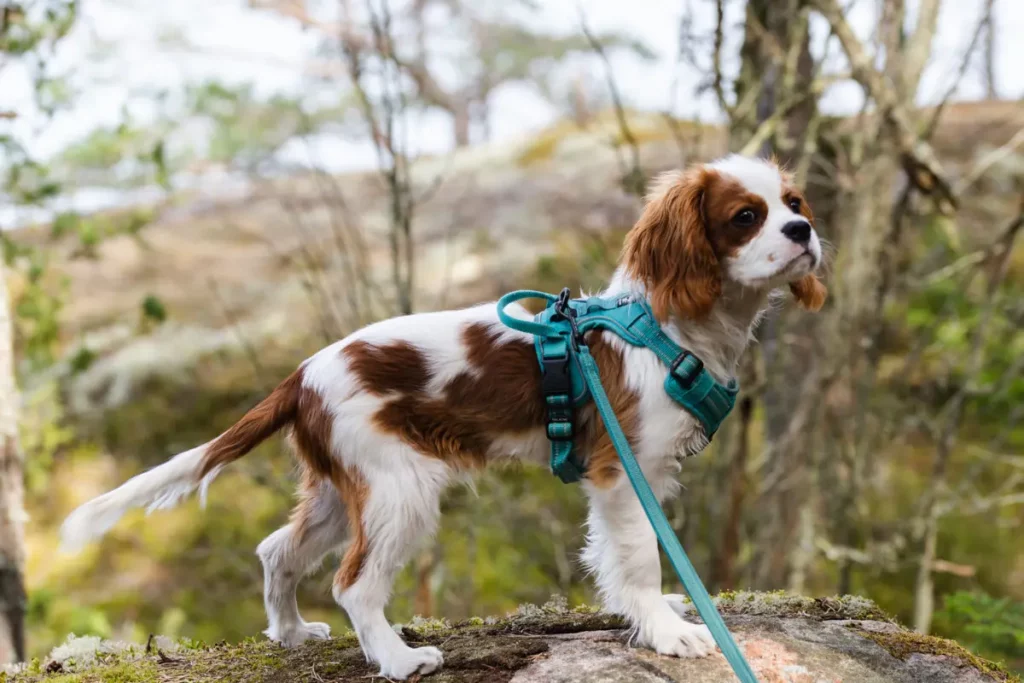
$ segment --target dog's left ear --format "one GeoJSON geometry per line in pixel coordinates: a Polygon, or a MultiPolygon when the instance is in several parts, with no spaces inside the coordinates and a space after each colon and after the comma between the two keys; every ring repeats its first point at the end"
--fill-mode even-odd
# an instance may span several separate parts
{"type": "Polygon", "coordinates": [[[821,309],[827,297],[827,289],[815,274],[811,273],[794,282],[790,283],[789,287],[795,297],[802,308],[815,313],[821,309]]]}
{"type": "Polygon", "coordinates": [[[665,173],[655,181],[642,215],[626,238],[623,253],[623,260],[628,273],[646,285],[655,317],[664,322],[671,313],[692,320],[701,320],[708,316],[721,293],[721,279],[718,259],[708,239],[703,206],[706,191],[714,173],[697,166],[682,174],[675,172],[665,173]]]}

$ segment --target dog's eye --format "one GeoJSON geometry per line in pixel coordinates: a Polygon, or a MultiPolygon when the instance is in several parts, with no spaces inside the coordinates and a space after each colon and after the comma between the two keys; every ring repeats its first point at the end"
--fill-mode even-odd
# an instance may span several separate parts
{"type": "Polygon", "coordinates": [[[790,209],[795,213],[801,213],[802,203],[799,198],[794,198],[789,200],[788,204],[790,209]]]}
{"type": "Polygon", "coordinates": [[[757,220],[757,215],[752,209],[745,209],[737,213],[733,218],[733,223],[742,227],[748,227],[753,225],[757,220]]]}

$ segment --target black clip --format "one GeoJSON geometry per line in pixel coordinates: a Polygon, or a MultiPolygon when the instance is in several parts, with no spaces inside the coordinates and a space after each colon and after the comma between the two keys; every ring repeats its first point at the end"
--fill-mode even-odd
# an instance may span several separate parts
{"type": "Polygon", "coordinates": [[[699,376],[704,369],[704,365],[702,361],[687,350],[683,350],[672,362],[669,369],[671,374],[684,389],[689,389],[699,376]],[[686,358],[692,356],[696,361],[696,365],[692,371],[684,378],[680,378],[676,373],[677,368],[686,358]]]}
{"type": "Polygon", "coordinates": [[[542,391],[543,396],[556,395],[565,395],[571,398],[572,392],[570,370],[570,357],[567,353],[565,356],[553,358],[543,358],[542,391]]]}
{"type": "Polygon", "coordinates": [[[571,295],[570,289],[566,286],[560,293],[557,301],[554,306],[556,315],[553,319],[560,317],[568,321],[571,329],[571,340],[574,350],[578,351],[581,346],[586,344],[578,328],[576,319],[577,313],[570,305],[571,295]]]}

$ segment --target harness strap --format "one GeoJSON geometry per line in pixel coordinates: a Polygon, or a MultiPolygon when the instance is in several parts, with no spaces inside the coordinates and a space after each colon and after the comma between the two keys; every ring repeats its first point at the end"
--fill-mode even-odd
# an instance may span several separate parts
{"type": "Polygon", "coordinates": [[[586,381],[610,438],[617,451],[624,469],[665,553],[702,619],[741,683],[757,683],[757,679],[731,635],[679,541],[634,456],[601,383],[598,368],[586,345],[581,345],[578,354],[586,381]]]}

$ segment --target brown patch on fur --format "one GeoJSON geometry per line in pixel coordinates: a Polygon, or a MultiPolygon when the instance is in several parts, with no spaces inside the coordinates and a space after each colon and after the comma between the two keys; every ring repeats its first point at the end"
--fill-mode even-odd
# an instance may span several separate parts
{"type": "Polygon", "coordinates": [[[214,470],[241,458],[263,441],[293,420],[298,409],[303,370],[299,368],[274,389],[270,395],[245,414],[241,419],[216,439],[205,452],[198,471],[197,479],[201,479],[214,470]]]}
{"type": "Polygon", "coordinates": [[[344,466],[332,456],[333,416],[318,393],[311,389],[302,386],[299,393],[298,406],[292,433],[297,455],[303,464],[303,496],[294,513],[295,521],[299,524],[297,535],[300,539],[305,530],[304,520],[309,517],[309,507],[316,495],[319,482],[324,479],[331,481],[345,506],[348,521],[350,542],[347,548],[336,576],[336,581],[343,589],[349,587],[357,580],[366,555],[368,545],[363,523],[363,515],[370,488],[357,468],[344,466]]]}
{"type": "Polygon", "coordinates": [[[350,541],[334,579],[335,583],[343,590],[352,586],[358,579],[368,551],[368,543],[363,522],[365,509],[369,494],[369,487],[361,473],[356,468],[346,467],[337,469],[333,482],[346,506],[346,513],[348,520],[350,541]]]}
{"type": "Polygon", "coordinates": [[[300,387],[292,435],[297,455],[309,472],[320,478],[332,480],[339,464],[332,456],[331,436],[333,425],[333,416],[329,411],[320,396],[315,390],[305,387],[300,387]]]}
{"type": "Polygon", "coordinates": [[[827,289],[814,273],[803,276],[800,280],[790,283],[790,289],[796,298],[801,307],[812,312],[816,312],[821,309],[827,297],[827,289]]]}
{"type": "MultiPolygon", "coordinates": [[[[443,460],[454,467],[473,468],[485,465],[495,438],[504,434],[521,434],[545,426],[545,412],[540,388],[541,374],[532,342],[519,338],[503,339],[499,325],[480,322],[466,325],[461,332],[469,368],[457,374],[434,396],[420,389],[387,398],[372,418],[374,426],[381,431],[396,435],[420,453],[443,460]]],[[[623,356],[597,333],[590,333],[588,340],[610,401],[630,442],[634,443],[639,427],[639,397],[626,387],[623,356]]],[[[578,434],[576,438],[576,450],[587,459],[587,478],[600,487],[610,487],[622,472],[618,456],[592,402],[577,414],[578,434]]],[[[360,374],[364,386],[396,386],[398,381],[377,369],[373,383],[360,374]]],[[[357,550],[352,550],[352,559],[347,559],[348,577],[358,575],[357,550]]],[[[352,506],[349,493],[343,496],[347,504],[352,506]]],[[[429,376],[419,384],[425,388],[429,376]]],[[[378,355],[367,348],[366,355],[378,355]]],[[[402,372],[396,366],[390,372],[402,372]]]]}
{"type": "Polygon", "coordinates": [[[703,319],[710,313],[721,292],[721,258],[733,255],[757,234],[767,216],[768,208],[764,198],[748,191],[738,180],[699,165],[691,169],[661,191],[651,196],[639,220],[627,236],[623,252],[623,261],[629,274],[646,285],[656,318],[663,321],[672,313],[691,319],[703,319]],[[756,221],[744,227],[732,220],[745,208],[755,212],[756,221]]]}
{"type": "Polygon", "coordinates": [[[462,336],[471,370],[455,375],[436,397],[419,391],[407,393],[386,402],[374,416],[374,423],[381,430],[396,434],[419,452],[442,459],[456,467],[476,467],[484,465],[493,437],[503,433],[521,433],[544,425],[544,413],[540,393],[540,371],[532,343],[521,339],[499,340],[500,331],[490,324],[474,323],[464,328],[462,336]]]}
{"type": "Polygon", "coordinates": [[[375,395],[383,395],[394,392],[407,393],[420,392],[424,390],[429,379],[430,374],[426,359],[421,351],[409,342],[403,341],[396,341],[383,345],[377,345],[361,340],[357,340],[345,346],[341,351],[348,361],[349,367],[360,379],[363,389],[375,395]]]}
{"type": "Polygon", "coordinates": [[[742,183],[733,178],[715,173],[708,183],[705,191],[704,216],[708,237],[718,258],[735,256],[741,247],[753,239],[759,232],[763,226],[768,214],[768,205],[760,195],[748,191],[742,183]],[[738,226],[733,219],[744,210],[752,210],[757,218],[751,226],[738,226]]]}
{"type": "MultiPolygon", "coordinates": [[[[635,448],[639,426],[639,397],[626,387],[624,360],[622,354],[605,341],[601,333],[590,333],[588,337],[588,345],[600,372],[601,380],[611,404],[630,445],[635,448]]],[[[621,462],[609,435],[594,405],[590,403],[577,417],[580,431],[575,444],[578,453],[586,455],[586,478],[599,488],[610,488],[622,473],[621,462]]]]}
{"type": "Polygon", "coordinates": [[[311,521],[318,496],[320,478],[306,468],[302,468],[302,472],[299,487],[298,502],[289,515],[289,522],[294,528],[295,543],[298,544],[302,542],[312,523],[311,521]]]}
{"type": "Polygon", "coordinates": [[[623,252],[623,261],[629,275],[646,285],[656,317],[663,321],[672,313],[689,318],[699,319],[708,316],[721,291],[721,284],[718,259],[708,239],[703,213],[705,190],[710,179],[714,173],[701,168],[694,168],[663,192],[650,197],[639,220],[627,236],[623,252]]]}

